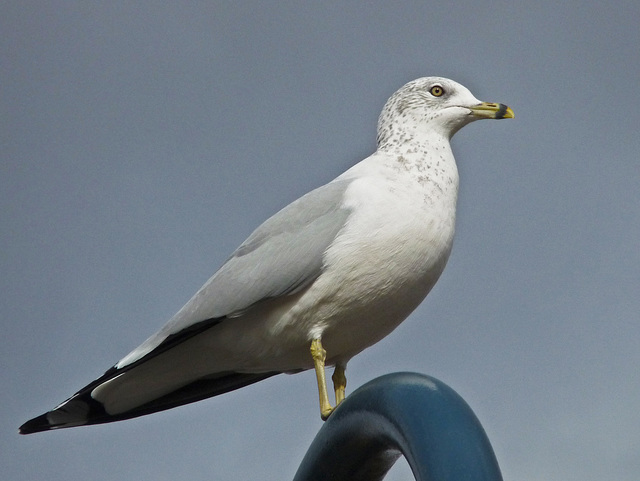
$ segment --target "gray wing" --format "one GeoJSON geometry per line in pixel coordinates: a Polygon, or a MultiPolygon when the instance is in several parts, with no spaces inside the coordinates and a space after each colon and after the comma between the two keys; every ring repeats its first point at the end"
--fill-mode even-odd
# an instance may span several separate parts
{"type": "Polygon", "coordinates": [[[265,222],[251,234],[214,276],[210,279],[196,296],[202,292],[202,299],[198,301],[198,310],[202,309],[212,317],[226,316],[245,309],[260,300],[295,293],[313,281],[321,273],[324,252],[345,224],[350,211],[342,206],[343,195],[350,182],[345,180],[331,183],[314,190],[287,206],[265,222]]]}
{"type": "Polygon", "coordinates": [[[285,207],[258,227],[238,248],[226,262],[164,327],[119,362],[115,367],[121,368],[139,360],[159,346],[169,337],[175,338],[194,329],[201,330],[202,323],[238,313],[261,300],[295,293],[317,278],[322,271],[324,254],[346,222],[351,211],[341,205],[344,193],[352,180],[342,180],[329,183],[312,191],[285,207]]]}

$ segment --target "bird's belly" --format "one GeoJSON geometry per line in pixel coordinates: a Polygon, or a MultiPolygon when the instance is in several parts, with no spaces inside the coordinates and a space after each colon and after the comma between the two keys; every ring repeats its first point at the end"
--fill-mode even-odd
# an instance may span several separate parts
{"type": "MultiPolygon", "coordinates": [[[[275,370],[292,371],[314,367],[309,352],[310,340],[320,337],[327,352],[327,364],[344,363],[361,351],[382,339],[400,324],[422,301],[436,282],[443,270],[449,255],[453,233],[439,225],[438,235],[424,236],[418,239],[393,233],[393,239],[376,238],[365,243],[337,246],[338,256],[333,257],[330,251],[327,255],[328,265],[322,275],[304,291],[286,300],[274,301],[275,307],[269,310],[268,318],[253,319],[250,339],[260,338],[261,344],[254,342],[245,360],[252,364],[247,370],[275,370]]],[[[248,342],[249,338],[245,337],[241,343],[248,342]]],[[[255,311],[264,311],[262,306],[255,311]]]]}
{"type": "Polygon", "coordinates": [[[404,264],[400,255],[394,257],[395,266],[382,267],[383,276],[375,275],[371,272],[353,272],[353,278],[343,284],[352,286],[349,290],[337,288],[328,294],[322,303],[322,307],[312,322],[311,337],[321,338],[327,354],[329,364],[340,362],[344,363],[359,352],[381,340],[397,327],[423,300],[437,281],[446,263],[447,254],[434,263],[425,263],[421,265],[416,262],[404,264]]]}

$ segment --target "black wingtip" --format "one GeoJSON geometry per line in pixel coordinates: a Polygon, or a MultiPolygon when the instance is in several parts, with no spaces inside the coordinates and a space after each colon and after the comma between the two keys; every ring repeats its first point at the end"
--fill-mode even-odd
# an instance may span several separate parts
{"type": "Polygon", "coordinates": [[[23,424],[19,429],[19,434],[23,435],[46,431],[53,429],[47,418],[47,414],[43,414],[28,421],[23,424]]]}

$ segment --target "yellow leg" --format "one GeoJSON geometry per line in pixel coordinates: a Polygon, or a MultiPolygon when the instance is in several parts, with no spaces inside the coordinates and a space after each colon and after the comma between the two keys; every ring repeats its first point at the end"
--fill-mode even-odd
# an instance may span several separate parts
{"type": "Polygon", "coordinates": [[[328,396],[325,374],[325,368],[326,352],[322,346],[320,339],[314,339],[311,344],[310,350],[314,363],[317,379],[319,393],[319,397],[321,418],[326,421],[333,410],[333,408],[330,404],[328,396]]]}
{"type": "Polygon", "coordinates": [[[338,363],[335,367],[332,379],[334,386],[336,402],[336,406],[340,404],[344,400],[345,396],[345,390],[347,381],[345,374],[345,366],[338,363]]]}

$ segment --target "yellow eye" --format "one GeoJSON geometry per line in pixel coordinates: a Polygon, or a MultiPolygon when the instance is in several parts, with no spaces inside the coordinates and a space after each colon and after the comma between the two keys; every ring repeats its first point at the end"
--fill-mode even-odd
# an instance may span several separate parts
{"type": "Polygon", "coordinates": [[[439,97],[443,95],[444,94],[444,90],[442,86],[438,85],[434,85],[429,91],[434,97],[439,97]]]}

